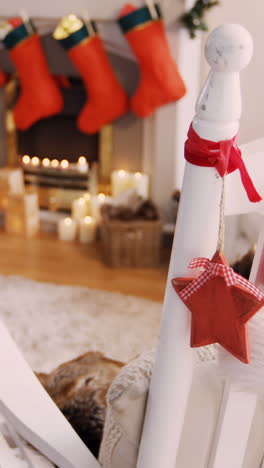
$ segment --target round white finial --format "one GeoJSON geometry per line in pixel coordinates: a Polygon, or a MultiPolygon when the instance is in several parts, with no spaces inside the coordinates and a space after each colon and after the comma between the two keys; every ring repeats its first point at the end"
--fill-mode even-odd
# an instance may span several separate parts
{"type": "Polygon", "coordinates": [[[247,66],[251,59],[253,52],[253,44],[252,37],[246,29],[240,25],[236,24],[223,24],[216,28],[212,32],[208,37],[205,46],[205,51],[206,59],[214,71],[238,72],[247,66]]]}

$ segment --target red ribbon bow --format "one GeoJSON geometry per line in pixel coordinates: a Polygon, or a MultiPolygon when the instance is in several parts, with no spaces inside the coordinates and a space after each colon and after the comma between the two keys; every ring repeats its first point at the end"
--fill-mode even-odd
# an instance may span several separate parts
{"type": "Polygon", "coordinates": [[[248,291],[252,293],[257,299],[261,301],[264,297],[262,293],[259,289],[254,286],[254,284],[237,274],[233,270],[230,266],[219,263],[213,262],[207,258],[200,257],[202,258],[196,258],[191,261],[189,265],[189,269],[202,268],[206,269],[200,275],[186,286],[179,294],[182,300],[186,300],[190,297],[196,292],[212,277],[220,275],[225,279],[227,286],[231,286],[236,284],[240,285],[248,291]]]}
{"type": "Polygon", "coordinates": [[[240,172],[241,179],[249,199],[252,202],[258,202],[262,200],[253,183],[242,158],[241,151],[236,144],[237,136],[229,140],[214,142],[201,138],[195,131],[191,125],[188,132],[188,138],[185,144],[185,157],[188,162],[195,165],[207,167],[215,167],[221,177],[238,169],[240,172]]]}

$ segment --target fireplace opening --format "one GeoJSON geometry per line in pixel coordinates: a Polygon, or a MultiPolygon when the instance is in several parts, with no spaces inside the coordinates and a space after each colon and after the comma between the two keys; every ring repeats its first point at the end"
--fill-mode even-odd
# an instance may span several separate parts
{"type": "Polygon", "coordinates": [[[24,173],[25,185],[37,188],[39,195],[40,204],[42,208],[50,208],[50,204],[60,199],[60,205],[62,209],[69,208],[74,199],[86,192],[95,192],[97,188],[97,168],[101,162],[102,130],[92,135],[86,134],[77,129],[77,118],[86,101],[86,93],[81,80],[77,78],[68,78],[63,80],[67,86],[61,88],[64,101],[64,107],[61,113],[39,121],[25,131],[17,130],[16,135],[17,154],[24,173]]]}

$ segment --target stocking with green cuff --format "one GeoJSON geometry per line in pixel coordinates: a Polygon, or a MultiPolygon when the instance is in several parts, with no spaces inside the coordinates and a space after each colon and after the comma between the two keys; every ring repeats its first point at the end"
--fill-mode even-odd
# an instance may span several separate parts
{"type": "Polygon", "coordinates": [[[157,4],[153,5],[155,15],[154,19],[147,5],[138,9],[128,3],[121,11],[119,17],[118,22],[130,45],[132,50],[137,58],[140,69],[140,80],[139,85],[134,95],[131,100],[131,107],[134,113],[140,117],[146,117],[151,114],[159,107],[163,105],[177,100],[184,96],[186,89],[176,64],[171,54],[167,39],[160,9],[157,4]]]}
{"type": "Polygon", "coordinates": [[[22,23],[7,34],[3,41],[9,52],[9,55],[16,69],[20,81],[21,89],[20,95],[14,109],[14,118],[17,128],[21,130],[26,130],[36,122],[41,119],[51,116],[60,112],[63,107],[63,98],[57,85],[50,73],[44,52],[41,43],[40,38],[37,34],[32,32],[22,23]]]}
{"type": "Polygon", "coordinates": [[[87,93],[87,101],[78,117],[77,122],[78,128],[85,133],[92,134],[96,132],[103,126],[118,118],[128,111],[129,103],[128,97],[118,81],[113,71],[100,37],[96,30],[95,22],[92,22],[89,31],[85,25],[77,31],[73,32],[67,37],[59,41],[67,51],[71,60],[80,74],[84,83],[87,93]]]}

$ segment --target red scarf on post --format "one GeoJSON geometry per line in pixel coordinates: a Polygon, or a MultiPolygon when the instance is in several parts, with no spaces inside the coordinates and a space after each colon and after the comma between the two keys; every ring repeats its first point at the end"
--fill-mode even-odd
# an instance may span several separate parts
{"type": "Polygon", "coordinates": [[[195,131],[191,125],[188,132],[188,138],[185,144],[185,159],[192,164],[205,167],[215,167],[221,177],[238,169],[240,172],[241,179],[249,199],[252,202],[258,202],[262,200],[253,183],[242,158],[241,152],[236,143],[237,136],[229,140],[214,142],[201,138],[195,131]]]}

